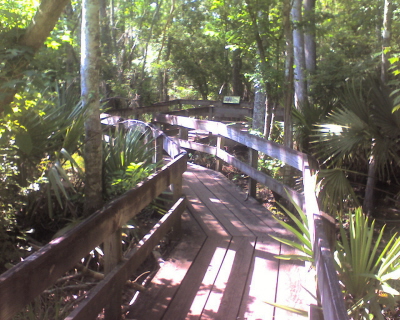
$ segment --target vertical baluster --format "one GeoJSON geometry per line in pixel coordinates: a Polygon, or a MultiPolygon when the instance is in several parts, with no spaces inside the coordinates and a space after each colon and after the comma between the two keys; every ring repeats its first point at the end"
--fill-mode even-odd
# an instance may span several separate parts
{"type": "MultiPolygon", "coordinates": [[[[104,242],[104,271],[105,275],[111,272],[116,265],[121,261],[122,257],[122,238],[121,229],[118,229],[115,233],[109,236],[104,242]]],[[[105,309],[105,320],[119,320],[121,316],[122,295],[123,285],[120,281],[116,281],[113,289],[113,293],[110,296],[110,300],[108,305],[105,309]]]]}
{"type": "MultiPolygon", "coordinates": [[[[249,162],[250,166],[251,166],[257,170],[258,166],[258,151],[251,148],[249,150],[249,162]]],[[[256,198],[257,190],[256,191],[257,181],[251,178],[249,178],[248,185],[248,193],[250,197],[256,198]]]]}

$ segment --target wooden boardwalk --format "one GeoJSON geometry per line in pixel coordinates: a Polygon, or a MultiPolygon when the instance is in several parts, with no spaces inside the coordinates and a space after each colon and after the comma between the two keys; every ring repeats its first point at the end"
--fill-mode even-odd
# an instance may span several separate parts
{"type": "Polygon", "coordinates": [[[275,320],[305,319],[303,317],[266,303],[271,302],[296,308],[307,310],[311,297],[303,287],[312,285],[313,280],[303,263],[279,260],[273,257],[280,254],[292,253],[291,249],[270,238],[269,234],[288,236],[267,210],[252,198],[246,199],[246,194],[242,192],[220,173],[190,164],[184,176],[183,190],[188,200],[188,208],[182,217],[183,237],[152,281],[148,291],[140,294],[128,313],[126,319],[149,320],[161,319],[166,320],[194,319],[249,320],[275,320]]]}

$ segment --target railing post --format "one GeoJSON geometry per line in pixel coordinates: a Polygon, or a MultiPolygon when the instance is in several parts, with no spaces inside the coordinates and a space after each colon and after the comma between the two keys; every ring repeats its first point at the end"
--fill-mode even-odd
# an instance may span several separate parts
{"type": "MultiPolygon", "coordinates": [[[[256,169],[258,168],[258,151],[251,148],[249,148],[249,165],[256,169]]],[[[256,198],[257,192],[257,181],[251,178],[249,178],[248,185],[248,193],[250,197],[256,198]]]]}
{"type": "MultiPolygon", "coordinates": [[[[223,149],[225,142],[225,138],[219,135],[217,138],[217,149],[223,149]]],[[[223,161],[217,157],[216,162],[216,166],[215,170],[219,172],[223,171],[222,170],[223,161]]]]}
{"type": "MultiPolygon", "coordinates": [[[[118,229],[115,233],[109,236],[104,242],[104,271],[105,275],[111,272],[122,259],[122,238],[121,229],[118,229]]],[[[113,294],[110,294],[110,299],[109,303],[105,308],[105,320],[119,320],[121,316],[122,294],[123,286],[120,282],[116,282],[113,290],[113,294]]]]}
{"type": "Polygon", "coordinates": [[[182,127],[180,127],[179,130],[179,139],[186,140],[188,140],[188,130],[189,132],[188,128],[182,127]]]}
{"type": "Polygon", "coordinates": [[[160,132],[155,133],[159,135],[155,138],[155,151],[153,157],[153,163],[159,163],[163,158],[163,142],[164,138],[162,134],[160,134],[160,132]]]}
{"type": "MultiPolygon", "coordinates": [[[[182,176],[180,176],[171,186],[172,193],[172,197],[174,204],[182,195],[182,184],[183,186],[182,176]]],[[[181,215],[177,215],[175,220],[173,224],[172,231],[171,239],[174,240],[178,240],[181,238],[182,234],[181,215]]]]}

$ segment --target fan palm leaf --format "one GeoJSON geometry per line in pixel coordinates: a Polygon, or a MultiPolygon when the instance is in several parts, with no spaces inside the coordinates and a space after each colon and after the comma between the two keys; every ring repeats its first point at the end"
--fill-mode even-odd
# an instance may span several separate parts
{"type": "MultiPolygon", "coordinates": [[[[324,123],[316,124],[313,143],[316,157],[328,168],[340,168],[345,171],[357,169],[362,174],[366,174],[368,164],[372,159],[376,169],[376,174],[379,179],[396,179],[395,171],[399,168],[400,143],[400,114],[392,114],[393,104],[387,89],[379,80],[372,77],[369,77],[361,81],[348,81],[342,92],[338,93],[340,105],[328,115],[324,123]]],[[[339,172],[335,174],[329,177],[331,193],[335,186],[342,189],[341,193],[350,186],[339,172]],[[335,177],[339,180],[333,183],[335,177]],[[345,186],[339,187],[342,182],[345,186]]],[[[320,196],[331,196],[326,192],[322,192],[320,196]]],[[[327,181],[326,177],[321,173],[321,179],[327,181]]],[[[354,197],[354,193],[347,192],[347,195],[354,197]]],[[[330,200],[326,199],[322,201],[327,205],[330,200]]]]}

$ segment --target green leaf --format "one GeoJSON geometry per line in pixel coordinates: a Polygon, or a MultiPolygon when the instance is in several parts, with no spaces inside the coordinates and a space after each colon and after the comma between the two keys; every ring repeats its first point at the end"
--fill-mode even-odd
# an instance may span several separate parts
{"type": "Polygon", "coordinates": [[[23,132],[21,133],[17,133],[15,137],[15,143],[21,151],[28,155],[30,154],[33,148],[33,144],[30,136],[27,132],[23,132]]]}
{"type": "Polygon", "coordinates": [[[396,111],[400,110],[400,104],[398,105],[397,105],[393,108],[392,113],[396,112],[396,111]]]}
{"type": "Polygon", "coordinates": [[[300,255],[276,255],[278,256],[273,256],[277,259],[286,260],[290,260],[305,261],[314,262],[314,259],[308,256],[300,255]]]}
{"type": "Polygon", "coordinates": [[[278,237],[271,235],[269,236],[282,243],[297,249],[312,257],[313,255],[313,254],[312,250],[309,249],[303,246],[303,245],[287,239],[278,237]]]}
{"type": "Polygon", "coordinates": [[[299,315],[304,317],[308,317],[308,312],[304,310],[299,309],[284,305],[271,302],[265,301],[263,301],[263,302],[275,307],[291,312],[299,315]]]}

